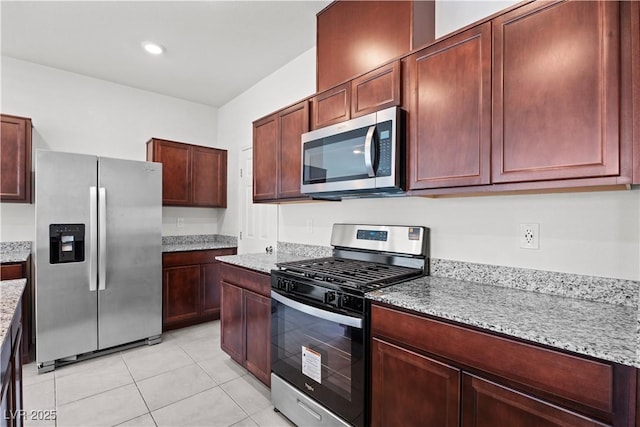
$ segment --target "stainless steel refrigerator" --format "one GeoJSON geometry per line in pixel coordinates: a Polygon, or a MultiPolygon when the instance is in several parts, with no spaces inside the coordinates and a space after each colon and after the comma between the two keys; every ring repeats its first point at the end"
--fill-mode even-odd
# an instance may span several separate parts
{"type": "Polygon", "coordinates": [[[132,342],[152,344],[159,341],[162,327],[162,259],[161,240],[162,212],[162,165],[158,163],[123,160],[88,155],[38,150],[36,158],[35,188],[36,218],[35,286],[36,316],[36,357],[39,373],[53,370],[58,364],[92,356],[101,351],[132,342]]]}

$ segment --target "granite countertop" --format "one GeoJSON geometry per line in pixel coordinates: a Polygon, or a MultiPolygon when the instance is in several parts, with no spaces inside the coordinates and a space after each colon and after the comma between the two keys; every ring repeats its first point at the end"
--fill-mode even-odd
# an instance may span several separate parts
{"type": "Polygon", "coordinates": [[[184,236],[163,236],[162,241],[162,252],[179,252],[184,251],[207,250],[217,249],[236,248],[237,246],[237,238],[233,236],[217,235],[186,235],[184,236]]]}
{"type": "Polygon", "coordinates": [[[233,248],[237,247],[237,244],[228,243],[220,242],[202,242],[198,243],[194,243],[172,244],[162,245],[162,253],[171,252],[191,251],[198,250],[205,250],[218,249],[233,248]]]}
{"type": "Polygon", "coordinates": [[[26,262],[31,253],[31,241],[19,241],[17,242],[0,242],[0,263],[26,262]]]}
{"type": "Polygon", "coordinates": [[[3,343],[14,316],[18,302],[26,285],[26,279],[18,279],[16,280],[12,280],[0,281],[0,344],[3,343]]]}
{"type": "Polygon", "coordinates": [[[498,286],[487,285],[449,278],[428,276],[367,293],[368,299],[477,327],[561,349],[626,365],[640,368],[640,349],[636,329],[640,321],[638,307],[630,305],[617,305],[498,286]]]}
{"type": "Polygon", "coordinates": [[[288,253],[276,252],[271,254],[263,253],[255,253],[236,255],[217,256],[216,259],[217,260],[230,264],[239,266],[266,273],[270,273],[271,269],[276,269],[276,263],[297,261],[312,258],[307,256],[288,253]]]}

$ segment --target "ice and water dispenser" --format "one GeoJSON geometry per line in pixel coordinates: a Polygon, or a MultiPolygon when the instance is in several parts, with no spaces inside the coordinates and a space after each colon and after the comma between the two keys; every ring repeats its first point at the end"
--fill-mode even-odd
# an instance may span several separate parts
{"type": "Polygon", "coordinates": [[[85,258],[85,224],[50,224],[49,229],[50,251],[50,264],[62,263],[83,262],[85,258]]]}

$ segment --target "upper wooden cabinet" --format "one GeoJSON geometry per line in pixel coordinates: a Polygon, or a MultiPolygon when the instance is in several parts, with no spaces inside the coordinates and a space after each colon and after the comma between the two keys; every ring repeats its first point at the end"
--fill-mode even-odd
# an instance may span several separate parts
{"type": "Polygon", "coordinates": [[[620,3],[611,1],[569,1],[556,3],[538,2],[529,4],[493,19],[493,122],[492,181],[496,183],[609,176],[620,175],[620,108],[620,3]]]}
{"type": "Polygon", "coordinates": [[[345,83],[318,94],[311,98],[311,128],[316,129],[341,122],[386,108],[401,105],[401,68],[400,61],[394,61],[345,83]]]}
{"type": "Polygon", "coordinates": [[[435,1],[335,1],[317,15],[317,91],[321,92],[369,71],[386,62],[410,52],[413,49],[430,42],[434,39],[435,19],[435,1]]]}
{"type": "Polygon", "coordinates": [[[174,206],[226,207],[227,199],[227,150],[217,149],[154,138],[147,142],[147,161],[159,162],[163,164],[163,205],[174,206]]]}
{"type": "Polygon", "coordinates": [[[351,96],[351,117],[353,118],[368,114],[383,109],[401,104],[401,68],[400,61],[395,61],[354,79],[350,83],[351,88],[350,92],[351,96]]]}
{"type": "Polygon", "coordinates": [[[307,197],[300,192],[301,172],[301,135],[309,130],[309,102],[305,100],[269,116],[258,120],[253,123],[253,201],[258,202],[267,202],[303,199],[307,197]]]}
{"type": "Polygon", "coordinates": [[[350,118],[351,110],[350,105],[351,101],[350,88],[350,84],[346,83],[315,95],[311,100],[311,109],[312,121],[311,128],[316,129],[345,121],[350,118]]]}
{"type": "Polygon", "coordinates": [[[31,203],[31,172],[32,150],[32,123],[30,118],[20,117],[2,114],[1,117],[0,139],[0,202],[31,203]]]}
{"type": "Polygon", "coordinates": [[[412,190],[418,189],[488,184],[490,179],[491,113],[491,23],[485,23],[449,38],[407,57],[405,81],[408,89],[405,105],[409,115],[408,188],[412,190]]]}
{"type": "Polygon", "coordinates": [[[277,175],[278,161],[277,157],[278,151],[277,133],[278,117],[278,112],[271,115],[253,122],[253,200],[258,201],[275,200],[277,197],[277,175]]]}

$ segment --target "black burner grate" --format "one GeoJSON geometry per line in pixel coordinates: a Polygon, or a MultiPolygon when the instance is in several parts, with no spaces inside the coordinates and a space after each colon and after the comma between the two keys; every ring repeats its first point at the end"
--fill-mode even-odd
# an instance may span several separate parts
{"type": "Polygon", "coordinates": [[[309,278],[351,286],[367,290],[394,283],[409,278],[422,275],[422,270],[413,268],[340,258],[329,257],[276,264],[280,269],[300,274],[309,278]]]}

